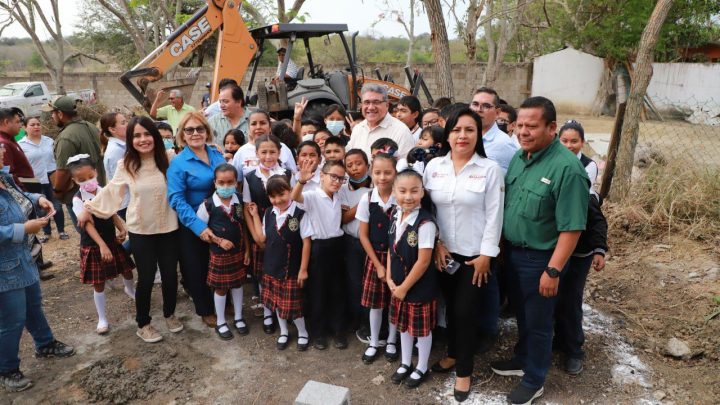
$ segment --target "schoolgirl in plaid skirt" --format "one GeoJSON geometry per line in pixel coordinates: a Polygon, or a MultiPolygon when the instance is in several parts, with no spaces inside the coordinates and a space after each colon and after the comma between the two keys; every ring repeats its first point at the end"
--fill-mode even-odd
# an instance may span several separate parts
{"type": "MultiPolygon", "coordinates": [[[[103,219],[93,216],[93,221],[86,224],[80,231],[80,277],[82,283],[92,285],[94,290],[94,301],[98,315],[97,333],[103,335],[109,333],[109,325],[106,314],[106,297],[104,291],[105,283],[119,275],[123,275],[126,294],[134,299],[135,295],[132,270],[136,266],[121,244],[127,234],[124,223],[116,213],[111,218],[103,219]],[[116,235],[116,228],[121,232],[116,235]]],[[[68,164],[74,182],[78,184],[80,189],[73,198],[72,205],[74,213],[78,215],[84,211],[83,202],[92,199],[101,188],[97,181],[97,174],[94,164],[87,155],[78,155],[70,158],[68,164]]]]}
{"type": "Polygon", "coordinates": [[[274,206],[266,211],[261,223],[258,207],[251,205],[249,210],[255,230],[254,234],[258,236],[257,243],[264,246],[262,303],[265,307],[276,313],[281,332],[276,344],[278,350],[284,350],[289,342],[288,320],[292,320],[298,329],[297,350],[306,351],[309,343],[309,336],[305,326],[302,289],[308,277],[308,267],[310,259],[310,247],[313,230],[310,222],[304,211],[291,198],[291,187],[284,176],[272,176],[267,183],[268,196],[274,206]]]}
{"type": "Polygon", "coordinates": [[[377,356],[379,344],[379,340],[383,318],[388,324],[388,332],[385,356],[388,361],[393,361],[397,359],[398,355],[396,344],[397,332],[395,325],[388,321],[388,307],[390,300],[390,291],[386,282],[387,271],[386,267],[388,250],[390,245],[389,232],[391,220],[396,203],[392,191],[393,182],[396,175],[395,166],[395,160],[391,155],[379,154],[373,158],[372,175],[375,188],[364,195],[359,202],[356,217],[360,222],[360,240],[366,254],[361,305],[369,309],[370,331],[370,342],[362,357],[362,361],[366,364],[371,364],[377,356]]]}
{"type": "Polygon", "coordinates": [[[249,331],[242,315],[243,292],[242,287],[247,278],[247,269],[250,262],[250,253],[242,205],[236,193],[237,181],[238,176],[235,167],[230,164],[222,164],[215,168],[214,175],[215,191],[210,199],[201,204],[197,211],[197,218],[206,223],[214,235],[211,239],[207,281],[208,286],[214,290],[214,301],[217,320],[215,330],[219,337],[224,340],[232,339],[233,335],[225,319],[225,310],[227,293],[231,292],[234,309],[234,321],[233,325],[239,335],[246,335],[249,331]]]}
{"type": "Polygon", "coordinates": [[[397,384],[403,381],[410,388],[419,386],[426,378],[428,370],[428,361],[432,344],[432,330],[436,325],[437,306],[436,299],[438,292],[437,271],[432,264],[432,257],[438,230],[432,214],[420,206],[424,193],[422,177],[411,168],[399,173],[394,184],[394,192],[398,205],[390,233],[391,244],[387,263],[390,273],[387,281],[392,294],[390,306],[390,321],[396,325],[401,334],[402,364],[390,379],[397,384]],[[411,364],[414,338],[418,339],[418,362],[414,369],[411,364]]]}

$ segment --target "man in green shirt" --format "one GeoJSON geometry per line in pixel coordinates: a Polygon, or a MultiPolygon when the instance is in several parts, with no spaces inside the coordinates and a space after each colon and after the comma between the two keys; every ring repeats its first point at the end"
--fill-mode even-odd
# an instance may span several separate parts
{"type": "Polygon", "coordinates": [[[512,159],[506,175],[506,191],[503,230],[506,241],[505,262],[511,276],[511,289],[515,296],[519,337],[512,360],[492,362],[491,367],[496,374],[523,376],[522,380],[507,397],[512,404],[528,404],[543,394],[543,387],[551,362],[554,314],[560,277],[586,225],[589,192],[589,179],[578,158],[560,143],[556,136],[556,113],[553,103],[544,97],[531,97],[523,102],[518,113],[516,130],[521,148],[512,159]]]}
{"type": "Polygon", "coordinates": [[[178,89],[174,89],[169,92],[168,100],[170,104],[162,107],[158,107],[166,93],[164,90],[159,90],[151,107],[150,115],[153,119],[160,120],[167,120],[173,129],[173,133],[177,136],[177,128],[184,115],[189,112],[195,111],[195,108],[185,103],[182,92],[178,89]]]}

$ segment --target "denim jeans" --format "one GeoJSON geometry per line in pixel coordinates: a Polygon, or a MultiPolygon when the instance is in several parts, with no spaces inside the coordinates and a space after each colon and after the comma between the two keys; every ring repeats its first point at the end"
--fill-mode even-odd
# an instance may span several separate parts
{"type": "Polygon", "coordinates": [[[4,292],[0,292],[0,372],[6,372],[18,369],[20,364],[19,353],[19,345],[23,330],[26,327],[33,339],[36,348],[41,348],[52,342],[54,338],[43,311],[40,283],[37,282],[27,287],[4,292]]]}
{"type": "Polygon", "coordinates": [[[585,339],[582,327],[583,314],[582,307],[584,289],[589,270],[592,264],[593,255],[585,257],[571,257],[565,274],[559,286],[558,295],[558,303],[555,313],[555,346],[570,358],[583,359],[584,355],[583,346],[585,339]]]}
{"type": "MultiPolygon", "coordinates": [[[[56,224],[57,229],[58,233],[64,232],[64,212],[61,203],[54,197],[53,192],[52,186],[49,182],[48,184],[42,184],[41,187],[42,195],[44,195],[48,200],[52,202],[56,212],[53,218],[56,224]]],[[[51,231],[51,226],[49,222],[47,223],[49,224],[42,228],[45,235],[50,235],[51,231]]]]}
{"type": "Polygon", "coordinates": [[[490,265],[491,275],[485,288],[480,288],[479,306],[481,309],[479,312],[479,321],[478,330],[482,335],[489,336],[496,336],[500,333],[498,324],[500,307],[500,297],[498,271],[499,267],[497,258],[493,258],[490,265]]]}
{"type": "Polygon", "coordinates": [[[539,285],[540,279],[547,267],[553,252],[552,250],[543,251],[517,247],[511,247],[505,251],[507,267],[511,274],[511,291],[518,306],[517,318],[518,330],[518,341],[515,347],[515,359],[523,366],[524,376],[521,382],[524,386],[534,389],[538,389],[544,385],[546,375],[551,364],[554,315],[555,308],[558,301],[558,296],[550,297],[544,297],[539,294],[539,285]]]}

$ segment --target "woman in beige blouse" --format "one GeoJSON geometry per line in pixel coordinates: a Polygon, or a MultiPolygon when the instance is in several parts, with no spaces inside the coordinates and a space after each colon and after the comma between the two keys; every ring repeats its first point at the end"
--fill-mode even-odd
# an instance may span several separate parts
{"type": "Polygon", "coordinates": [[[156,270],[159,266],[162,279],[163,311],[168,329],[172,332],[180,332],[184,325],[174,316],[177,295],[178,231],[177,215],[168,203],[166,173],[169,165],[162,138],[153,121],[146,117],[135,117],[129,123],[127,129],[127,149],[124,159],[118,162],[116,173],[109,184],[97,193],[94,199],[85,202],[85,212],[77,218],[81,224],[91,220],[91,214],[100,218],[108,218],[119,210],[126,192],[131,194],[127,211],[127,225],[131,248],[136,263],[138,274],[138,283],[136,291],[136,320],[138,327],[137,335],[146,342],[158,342],[163,338],[151,324],[150,310],[151,294],[156,270]]]}

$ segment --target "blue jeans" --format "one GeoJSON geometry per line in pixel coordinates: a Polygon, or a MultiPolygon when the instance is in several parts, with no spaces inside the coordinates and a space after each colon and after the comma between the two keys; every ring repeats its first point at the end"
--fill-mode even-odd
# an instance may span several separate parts
{"type": "Polygon", "coordinates": [[[26,327],[33,339],[36,348],[41,348],[51,343],[54,339],[53,335],[43,312],[41,291],[39,281],[27,287],[8,291],[0,293],[0,372],[6,372],[18,369],[20,364],[19,353],[19,345],[23,330],[26,327]]]}
{"type": "Polygon", "coordinates": [[[582,348],[585,338],[582,326],[583,315],[582,306],[584,289],[589,270],[592,264],[593,255],[585,257],[571,257],[565,274],[559,286],[558,295],[558,303],[555,313],[555,346],[570,358],[584,359],[584,352],[582,348]]]}
{"type": "Polygon", "coordinates": [[[500,295],[498,274],[499,266],[497,258],[493,258],[490,265],[491,275],[485,288],[480,288],[479,305],[481,309],[479,312],[479,320],[478,331],[485,336],[496,336],[500,333],[498,324],[500,307],[500,295]]]}
{"type": "Polygon", "coordinates": [[[517,305],[518,342],[515,347],[515,360],[523,365],[524,376],[521,382],[524,386],[534,389],[538,389],[544,385],[546,376],[551,364],[554,315],[555,308],[558,301],[558,296],[550,297],[544,297],[539,294],[539,285],[540,279],[547,267],[553,252],[552,250],[541,251],[519,247],[511,247],[505,251],[506,264],[511,276],[511,291],[514,296],[513,300],[517,305]]]}
{"type": "MultiPolygon", "coordinates": [[[[52,186],[49,182],[48,184],[42,184],[41,187],[42,194],[51,202],[52,202],[56,212],[53,218],[56,224],[57,229],[58,233],[64,233],[64,212],[62,208],[62,204],[54,197],[53,192],[52,186]]],[[[45,235],[50,235],[51,231],[51,227],[49,221],[47,226],[43,227],[43,231],[45,235]]]]}

